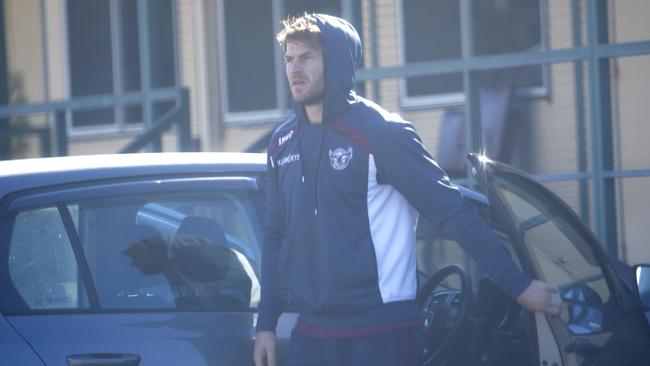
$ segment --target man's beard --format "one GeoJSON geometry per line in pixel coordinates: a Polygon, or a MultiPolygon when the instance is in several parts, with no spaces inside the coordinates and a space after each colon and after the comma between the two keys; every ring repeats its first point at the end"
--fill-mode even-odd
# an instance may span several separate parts
{"type": "Polygon", "coordinates": [[[317,89],[321,89],[320,90],[309,93],[301,100],[297,100],[294,96],[294,101],[305,106],[310,106],[318,104],[323,102],[324,96],[324,89],[320,88],[317,89]]]}
{"type": "Polygon", "coordinates": [[[310,106],[322,103],[323,101],[323,96],[322,92],[317,94],[311,95],[306,98],[301,104],[305,106],[310,106]]]}

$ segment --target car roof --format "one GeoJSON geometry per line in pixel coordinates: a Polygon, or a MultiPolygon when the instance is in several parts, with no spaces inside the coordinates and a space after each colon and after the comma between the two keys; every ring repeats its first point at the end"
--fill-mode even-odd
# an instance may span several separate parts
{"type": "Polygon", "coordinates": [[[255,174],[265,171],[265,154],[243,153],[202,153],[149,153],[92,155],[0,161],[0,198],[13,192],[48,186],[87,181],[117,178],[133,178],[141,176],[147,176],[185,174],[217,174],[224,173],[247,174],[255,174]]]}

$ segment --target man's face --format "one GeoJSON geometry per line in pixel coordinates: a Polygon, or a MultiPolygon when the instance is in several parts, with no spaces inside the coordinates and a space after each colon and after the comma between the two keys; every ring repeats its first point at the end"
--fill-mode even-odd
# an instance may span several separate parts
{"type": "Polygon", "coordinates": [[[323,53],[318,49],[305,42],[297,41],[290,41],[286,43],[285,58],[285,68],[293,100],[304,105],[314,105],[322,102],[324,90],[324,68],[323,53]]]}

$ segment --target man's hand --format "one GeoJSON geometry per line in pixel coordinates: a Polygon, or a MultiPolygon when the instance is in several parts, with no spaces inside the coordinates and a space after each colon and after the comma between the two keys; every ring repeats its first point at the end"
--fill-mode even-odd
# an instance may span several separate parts
{"type": "Polygon", "coordinates": [[[274,333],[270,331],[259,331],[256,335],[254,349],[254,356],[255,366],[276,366],[276,337],[274,333]]]}
{"type": "Polygon", "coordinates": [[[558,292],[557,286],[547,284],[537,280],[533,280],[529,286],[525,290],[516,300],[519,304],[529,310],[540,312],[550,315],[557,315],[561,313],[562,309],[562,302],[558,292]]]}

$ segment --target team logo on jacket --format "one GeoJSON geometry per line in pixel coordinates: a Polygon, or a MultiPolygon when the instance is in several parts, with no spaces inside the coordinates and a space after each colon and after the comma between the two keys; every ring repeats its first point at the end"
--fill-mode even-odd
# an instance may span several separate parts
{"type": "Polygon", "coordinates": [[[338,148],[333,151],[329,149],[329,155],[331,164],[334,169],[338,170],[342,170],[346,168],[351,160],[353,155],[353,151],[351,145],[347,150],[347,151],[342,148],[338,148]]]}

